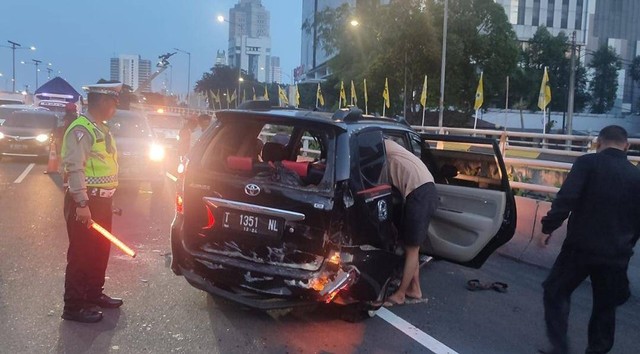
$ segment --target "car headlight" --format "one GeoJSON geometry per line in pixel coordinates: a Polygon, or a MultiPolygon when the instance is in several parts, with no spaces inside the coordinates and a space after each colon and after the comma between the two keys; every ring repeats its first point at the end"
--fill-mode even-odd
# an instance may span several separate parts
{"type": "Polygon", "coordinates": [[[165,151],[164,147],[158,144],[154,143],[150,145],[149,156],[149,158],[153,161],[154,161],[158,162],[163,160],[165,156],[165,151]]]}
{"type": "Polygon", "coordinates": [[[39,134],[35,139],[39,142],[43,143],[49,140],[49,136],[45,134],[39,134]]]}
{"type": "Polygon", "coordinates": [[[0,139],[3,139],[5,137],[3,133],[1,131],[0,133],[0,139]]]}

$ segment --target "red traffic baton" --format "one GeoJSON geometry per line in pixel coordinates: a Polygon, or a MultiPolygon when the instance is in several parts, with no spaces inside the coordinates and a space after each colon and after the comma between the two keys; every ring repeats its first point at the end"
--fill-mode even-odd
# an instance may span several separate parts
{"type": "Polygon", "coordinates": [[[92,221],[91,228],[92,228],[100,233],[104,237],[106,238],[113,244],[125,253],[133,258],[136,256],[136,252],[134,251],[126,245],[115,236],[105,229],[100,225],[92,221]]]}

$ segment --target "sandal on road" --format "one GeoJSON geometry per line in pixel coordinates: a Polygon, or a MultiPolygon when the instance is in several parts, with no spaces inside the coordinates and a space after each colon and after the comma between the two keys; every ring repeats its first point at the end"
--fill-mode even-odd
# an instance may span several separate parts
{"type": "Polygon", "coordinates": [[[473,291],[493,289],[494,290],[501,293],[506,293],[508,288],[508,284],[501,282],[486,283],[482,283],[477,279],[473,279],[468,281],[466,286],[468,290],[473,291]]]}

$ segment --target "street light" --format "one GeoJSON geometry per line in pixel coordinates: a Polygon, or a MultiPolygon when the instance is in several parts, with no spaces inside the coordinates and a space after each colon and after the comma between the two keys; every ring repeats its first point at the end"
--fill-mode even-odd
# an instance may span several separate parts
{"type": "Polygon", "coordinates": [[[441,62],[441,76],[440,89],[439,112],[439,116],[438,127],[441,128],[443,127],[444,100],[445,79],[446,63],[446,54],[447,32],[448,10],[448,0],[445,0],[444,10],[443,29],[442,55],[441,62]]]}
{"type": "Polygon", "coordinates": [[[38,66],[43,62],[40,60],[32,59],[32,60],[34,63],[36,69],[35,72],[35,78],[36,76],[35,84],[36,82],[35,89],[33,90],[37,90],[39,88],[38,81],[38,73],[39,71],[38,66]]]}
{"type": "MultiPolygon", "coordinates": [[[[243,80],[242,77],[241,66],[242,68],[242,37],[243,27],[242,23],[238,23],[237,25],[240,27],[240,52],[238,55],[237,65],[238,67],[238,96],[239,98],[241,86],[240,85],[243,80]]],[[[230,24],[231,25],[235,25],[237,24],[235,22],[230,21],[223,16],[218,14],[217,18],[218,22],[223,23],[221,22],[226,22],[230,24]]]]}
{"type": "Polygon", "coordinates": [[[190,89],[190,78],[191,68],[190,70],[191,64],[191,53],[187,51],[182,50],[177,48],[174,48],[174,50],[188,55],[188,86],[186,99],[187,101],[187,105],[189,105],[190,89]]]}
{"type": "Polygon", "coordinates": [[[31,46],[27,48],[21,46],[20,44],[10,40],[7,40],[8,43],[10,43],[10,46],[6,46],[4,45],[0,46],[1,47],[12,49],[13,74],[12,77],[12,91],[15,92],[15,86],[16,82],[15,73],[15,50],[18,49],[28,49],[33,51],[37,49],[33,46],[31,46]]]}

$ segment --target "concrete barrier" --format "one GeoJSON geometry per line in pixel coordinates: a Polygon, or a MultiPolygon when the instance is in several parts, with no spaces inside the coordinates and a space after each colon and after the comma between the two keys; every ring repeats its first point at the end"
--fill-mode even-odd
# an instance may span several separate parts
{"type": "MultiPolygon", "coordinates": [[[[551,206],[550,202],[542,201],[521,197],[516,197],[516,203],[518,216],[516,232],[512,240],[497,250],[499,254],[525,263],[535,265],[543,268],[550,269],[560,250],[566,236],[566,222],[558,229],[553,234],[547,245],[542,244],[547,235],[542,234],[540,221],[542,217],[546,215],[551,206]]],[[[631,285],[632,292],[640,296],[640,253],[640,246],[636,246],[635,253],[630,262],[628,273],[631,285]]]]}

